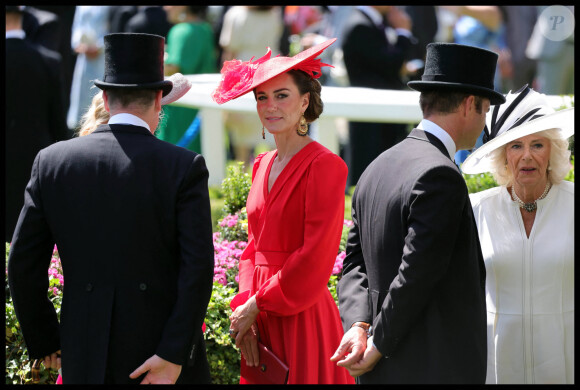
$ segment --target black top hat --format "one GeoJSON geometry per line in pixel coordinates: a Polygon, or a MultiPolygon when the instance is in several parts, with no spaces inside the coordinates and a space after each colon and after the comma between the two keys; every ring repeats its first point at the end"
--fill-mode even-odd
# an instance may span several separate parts
{"type": "Polygon", "coordinates": [[[492,105],[500,104],[505,102],[504,95],[494,90],[494,77],[497,63],[498,55],[491,51],[471,46],[448,43],[429,43],[427,47],[425,70],[420,81],[411,81],[407,83],[409,87],[418,91],[443,90],[466,92],[472,94],[489,98],[492,105]]]}
{"type": "Polygon", "coordinates": [[[101,89],[127,88],[132,89],[162,89],[164,97],[171,91],[173,83],[164,79],[164,38],[156,35],[137,33],[115,33],[104,36],[105,58],[105,68],[103,81],[94,80],[94,84],[101,89]]]}

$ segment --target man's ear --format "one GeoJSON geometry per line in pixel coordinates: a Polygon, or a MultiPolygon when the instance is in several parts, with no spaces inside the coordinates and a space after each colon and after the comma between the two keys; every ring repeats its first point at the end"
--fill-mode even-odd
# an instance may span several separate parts
{"type": "Polygon", "coordinates": [[[110,111],[108,100],[108,97],[105,89],[104,91],[103,89],[102,94],[105,109],[107,112],[111,112],[110,111]]]}
{"type": "Polygon", "coordinates": [[[155,107],[156,111],[160,111],[162,108],[161,102],[162,98],[162,90],[157,90],[156,96],[155,99],[155,107]]]}
{"type": "Polygon", "coordinates": [[[464,100],[462,109],[463,111],[463,115],[466,116],[467,116],[471,109],[475,109],[475,97],[474,95],[470,95],[464,100]]]}

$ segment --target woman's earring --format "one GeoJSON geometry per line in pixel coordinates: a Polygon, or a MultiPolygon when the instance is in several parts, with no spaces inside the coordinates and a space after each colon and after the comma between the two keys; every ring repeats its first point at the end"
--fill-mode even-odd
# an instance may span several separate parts
{"type": "Polygon", "coordinates": [[[550,167],[550,162],[548,162],[548,164],[547,171],[551,171],[552,169],[551,165],[550,167]]]}
{"type": "Polygon", "coordinates": [[[297,131],[298,135],[302,136],[306,136],[308,132],[308,127],[304,115],[302,114],[297,131]]]}
{"type": "Polygon", "coordinates": [[[265,139],[265,134],[264,125],[262,128],[262,138],[265,139]]]}

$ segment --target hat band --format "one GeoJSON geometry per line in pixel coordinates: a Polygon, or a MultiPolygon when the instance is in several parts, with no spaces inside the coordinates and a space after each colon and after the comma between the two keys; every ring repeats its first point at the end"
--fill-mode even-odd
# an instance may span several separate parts
{"type": "Polygon", "coordinates": [[[489,84],[481,80],[465,79],[460,77],[456,75],[452,77],[444,74],[423,74],[421,81],[446,82],[450,83],[463,84],[473,86],[477,86],[490,89],[493,89],[493,85],[489,85],[489,84]]]}

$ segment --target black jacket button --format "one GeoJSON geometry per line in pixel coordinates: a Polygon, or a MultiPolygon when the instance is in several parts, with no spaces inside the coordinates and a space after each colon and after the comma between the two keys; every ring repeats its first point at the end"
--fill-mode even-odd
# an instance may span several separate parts
{"type": "Polygon", "coordinates": [[[139,288],[141,291],[145,291],[147,289],[147,285],[145,283],[141,283],[139,286],[139,288]]]}
{"type": "Polygon", "coordinates": [[[90,283],[89,282],[86,286],[86,291],[88,292],[92,291],[93,287],[94,286],[90,283]]]}

